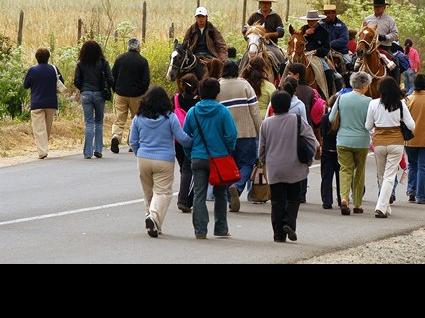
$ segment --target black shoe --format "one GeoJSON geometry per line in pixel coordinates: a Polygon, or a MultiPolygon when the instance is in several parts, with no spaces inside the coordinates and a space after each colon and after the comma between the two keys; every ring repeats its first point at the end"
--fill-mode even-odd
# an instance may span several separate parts
{"type": "Polygon", "coordinates": [[[96,152],[95,151],[94,155],[96,158],[101,159],[103,157],[102,153],[96,152]]]}
{"type": "Polygon", "coordinates": [[[156,225],[154,221],[151,217],[147,217],[145,221],[146,227],[146,228],[148,231],[148,235],[153,238],[158,238],[158,230],[156,225]]]}
{"type": "Polygon", "coordinates": [[[177,206],[179,210],[180,210],[184,213],[187,214],[192,212],[192,209],[187,207],[186,206],[182,204],[178,204],[177,206]]]}
{"type": "Polygon", "coordinates": [[[381,212],[383,211],[377,210],[375,211],[376,215],[375,213],[375,218],[380,219],[386,219],[388,218],[388,214],[381,212]]]}
{"type": "Polygon", "coordinates": [[[300,200],[300,204],[306,204],[307,202],[305,198],[301,199],[300,200]]]}
{"type": "Polygon", "coordinates": [[[390,202],[389,202],[391,206],[395,201],[396,203],[396,196],[392,195],[391,195],[390,200],[390,202]]]}
{"type": "Polygon", "coordinates": [[[363,214],[364,212],[365,211],[361,208],[354,208],[353,211],[354,214],[363,214]]]}
{"type": "Polygon", "coordinates": [[[324,204],[322,205],[323,209],[328,210],[332,210],[333,208],[332,204],[324,204]]]}
{"type": "Polygon", "coordinates": [[[286,238],[287,240],[286,234],[282,234],[284,235],[274,235],[274,242],[277,243],[286,243],[286,238]]]}
{"type": "Polygon", "coordinates": [[[46,155],[39,156],[39,159],[42,160],[46,159],[48,157],[47,153],[46,155]]]}
{"type": "Polygon", "coordinates": [[[133,153],[133,149],[131,147],[128,152],[131,153],[133,153]]]}
{"type": "Polygon", "coordinates": [[[116,154],[120,153],[119,152],[119,143],[120,143],[118,139],[119,138],[114,137],[113,139],[112,137],[111,144],[111,151],[116,154]]]}
{"type": "Polygon", "coordinates": [[[409,198],[409,203],[416,203],[416,195],[410,195],[409,198]]]}
{"type": "Polygon", "coordinates": [[[286,234],[290,241],[294,241],[293,242],[297,241],[297,235],[295,231],[290,227],[288,226],[284,226],[283,228],[283,232],[286,234]]]}
{"type": "Polygon", "coordinates": [[[351,209],[346,205],[342,204],[341,207],[341,214],[344,216],[350,216],[351,214],[351,209]]]}

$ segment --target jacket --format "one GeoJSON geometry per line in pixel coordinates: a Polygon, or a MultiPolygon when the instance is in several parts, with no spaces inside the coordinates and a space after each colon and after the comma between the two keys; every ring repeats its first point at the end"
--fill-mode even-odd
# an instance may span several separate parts
{"type": "Polygon", "coordinates": [[[425,148],[425,91],[415,91],[409,98],[408,104],[410,112],[413,118],[416,123],[415,134],[415,138],[405,144],[409,147],[414,147],[425,148]]]}
{"type": "Polygon", "coordinates": [[[340,19],[336,18],[335,22],[326,22],[325,20],[321,22],[321,26],[325,28],[328,32],[330,36],[331,46],[332,49],[342,54],[348,54],[349,52],[348,48],[349,36],[349,32],[347,26],[340,19]]]}
{"type": "Polygon", "coordinates": [[[209,156],[207,150],[201,137],[195,117],[197,118],[208,145],[208,149],[213,158],[222,157],[229,155],[235,150],[237,138],[237,131],[236,126],[231,114],[226,107],[214,100],[202,100],[192,108],[188,112],[183,130],[193,139],[193,143],[192,148],[185,148],[188,157],[192,159],[201,159],[208,160],[209,156]]]}
{"type": "MultiPolygon", "coordinates": [[[[208,22],[204,31],[206,34],[206,43],[209,51],[214,57],[219,59],[223,62],[227,61],[228,55],[228,51],[227,46],[223,37],[219,31],[214,27],[212,23],[208,22]]],[[[199,29],[196,23],[192,25],[186,33],[183,43],[183,45],[189,48],[193,52],[195,51],[198,44],[199,38],[199,29]]]]}
{"type": "Polygon", "coordinates": [[[103,90],[105,85],[105,81],[103,73],[105,73],[106,77],[106,81],[110,88],[114,86],[114,81],[111,70],[109,64],[106,60],[98,60],[95,65],[87,65],[81,62],[78,62],[75,73],[74,82],[75,87],[80,90],[80,92],[88,91],[92,91],[99,92],[103,90]]]}
{"type": "Polygon", "coordinates": [[[112,69],[112,74],[115,80],[113,90],[119,95],[125,97],[138,97],[144,95],[148,90],[150,83],[150,73],[148,61],[136,51],[130,51],[119,56],[116,60],[112,69]]]}
{"type": "Polygon", "coordinates": [[[309,35],[305,35],[305,33],[309,27],[308,25],[303,26],[301,30],[302,34],[304,34],[307,42],[306,45],[306,51],[312,51],[316,50],[317,51],[316,55],[321,58],[325,58],[329,54],[331,46],[330,45],[330,37],[328,31],[319,24],[316,28],[315,34],[309,35]]]}
{"type": "Polygon", "coordinates": [[[274,33],[276,32],[280,35],[277,37],[269,38],[276,44],[277,44],[279,38],[283,38],[285,33],[284,30],[284,25],[282,19],[277,13],[273,11],[266,17],[260,12],[262,11],[257,11],[259,12],[254,13],[249,19],[247,23],[250,27],[256,23],[264,24],[265,28],[268,33],[274,33]]]}

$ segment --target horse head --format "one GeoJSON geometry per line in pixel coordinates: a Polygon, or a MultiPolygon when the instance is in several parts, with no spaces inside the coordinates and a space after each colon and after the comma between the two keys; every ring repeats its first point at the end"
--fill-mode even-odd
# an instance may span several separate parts
{"type": "Polygon", "coordinates": [[[174,40],[174,48],[172,53],[171,53],[169,65],[166,77],[168,81],[175,82],[180,76],[190,72],[195,67],[197,62],[196,58],[189,48],[186,47],[181,44],[179,44],[178,40],[174,40]]]}
{"type": "Polygon", "coordinates": [[[248,49],[249,57],[250,59],[255,57],[260,53],[263,51],[263,46],[266,41],[265,37],[263,36],[267,33],[264,25],[257,23],[252,26],[248,26],[247,29],[246,35],[248,42],[248,49]]]}
{"type": "Polygon", "coordinates": [[[363,58],[365,55],[369,55],[370,54],[377,49],[378,43],[378,38],[377,25],[369,25],[371,26],[366,26],[359,32],[358,37],[357,49],[356,53],[359,58],[363,58]]]}
{"type": "Polygon", "coordinates": [[[291,35],[288,42],[288,55],[292,62],[294,62],[295,57],[300,57],[304,55],[305,49],[305,39],[303,35],[300,31],[297,32],[293,27],[291,24],[289,27],[290,36],[291,35]]]}

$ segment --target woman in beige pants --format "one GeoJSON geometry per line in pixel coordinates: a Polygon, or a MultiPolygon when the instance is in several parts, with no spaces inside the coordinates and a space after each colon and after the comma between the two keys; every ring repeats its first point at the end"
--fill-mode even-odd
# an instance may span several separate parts
{"type": "Polygon", "coordinates": [[[133,120],[131,129],[130,144],[138,159],[140,178],[145,198],[146,210],[146,219],[145,217],[146,228],[150,237],[156,238],[161,234],[164,221],[168,208],[172,198],[172,187],[174,179],[175,153],[175,148],[174,144],[175,140],[180,143],[183,147],[191,147],[192,143],[192,139],[183,131],[176,116],[172,111],[172,104],[164,89],[160,87],[152,87],[143,98],[137,115],[133,120]]]}

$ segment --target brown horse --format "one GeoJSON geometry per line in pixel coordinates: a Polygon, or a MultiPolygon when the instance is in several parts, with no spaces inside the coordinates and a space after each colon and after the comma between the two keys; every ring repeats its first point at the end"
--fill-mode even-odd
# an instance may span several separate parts
{"type": "Polygon", "coordinates": [[[296,32],[292,25],[289,25],[289,31],[291,36],[288,42],[288,65],[292,63],[298,63],[302,64],[306,66],[306,80],[309,86],[316,89],[316,90],[321,91],[316,81],[315,74],[313,68],[310,63],[305,52],[306,45],[304,35],[300,31],[296,32]]]}
{"type": "Polygon", "coordinates": [[[377,26],[365,26],[359,33],[359,38],[357,46],[357,54],[359,61],[361,65],[359,71],[363,71],[367,73],[372,76],[373,80],[368,92],[367,95],[373,98],[379,98],[378,86],[379,80],[387,76],[388,73],[387,68],[381,61],[380,54],[378,49],[379,45],[378,39],[377,26]]]}

